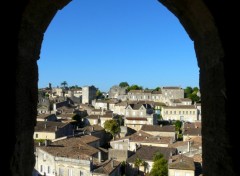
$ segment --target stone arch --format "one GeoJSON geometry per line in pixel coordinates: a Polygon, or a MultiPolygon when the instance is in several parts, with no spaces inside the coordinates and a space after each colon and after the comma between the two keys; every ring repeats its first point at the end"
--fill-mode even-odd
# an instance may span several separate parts
{"type": "MultiPolygon", "coordinates": [[[[205,0],[158,0],[162,3],[173,13],[175,14],[193,41],[200,69],[200,86],[202,98],[203,133],[203,159],[204,175],[236,175],[235,164],[237,160],[231,151],[235,149],[235,144],[231,137],[234,132],[231,129],[232,124],[227,121],[229,117],[229,99],[227,89],[230,78],[226,76],[226,51],[224,37],[224,21],[221,21],[224,7],[226,3],[214,1],[218,5],[212,4],[205,0]]],[[[9,168],[12,175],[26,176],[31,174],[34,164],[34,156],[32,135],[36,121],[37,89],[38,73],[37,62],[39,56],[44,33],[57,11],[66,6],[71,0],[25,0],[19,7],[17,22],[18,26],[18,39],[17,43],[18,47],[17,58],[16,83],[16,105],[15,128],[11,133],[10,149],[9,154],[10,163],[9,168]]]]}

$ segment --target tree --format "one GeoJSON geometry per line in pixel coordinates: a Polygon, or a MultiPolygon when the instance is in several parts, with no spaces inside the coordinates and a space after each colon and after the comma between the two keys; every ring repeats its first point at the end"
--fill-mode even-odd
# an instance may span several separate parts
{"type": "Polygon", "coordinates": [[[127,88],[128,91],[133,90],[142,90],[144,88],[142,86],[134,85],[130,86],[127,88]]]}
{"type": "Polygon", "coordinates": [[[123,88],[124,87],[128,87],[130,85],[126,82],[122,82],[118,85],[123,88]]]}
{"type": "Polygon", "coordinates": [[[97,90],[96,94],[96,98],[99,99],[101,99],[103,95],[101,91],[99,90],[97,90]]]}
{"type": "Polygon", "coordinates": [[[72,120],[76,121],[72,124],[74,124],[81,127],[83,126],[83,120],[82,122],[83,119],[80,115],[76,114],[72,116],[72,120]]]}
{"type": "Polygon", "coordinates": [[[150,176],[167,176],[168,174],[168,163],[166,159],[164,159],[163,155],[161,153],[157,152],[157,154],[156,152],[153,158],[153,162],[154,160],[153,166],[150,173],[150,176]]]}
{"type": "Polygon", "coordinates": [[[189,87],[187,87],[184,89],[185,97],[189,98],[193,101],[191,102],[199,102],[200,100],[200,98],[197,94],[199,90],[199,88],[198,87],[194,87],[194,88],[187,86],[189,87]]]}
{"type": "Polygon", "coordinates": [[[134,165],[137,169],[139,175],[139,167],[144,165],[145,163],[143,160],[137,157],[134,162],[134,165]]]}
{"type": "Polygon", "coordinates": [[[182,122],[178,120],[177,120],[175,123],[175,130],[179,132],[180,128],[181,130],[182,122]]]}
{"type": "Polygon", "coordinates": [[[185,97],[188,97],[193,91],[192,87],[189,86],[184,89],[185,97]]]}
{"type": "Polygon", "coordinates": [[[120,127],[116,120],[110,119],[112,120],[106,120],[104,123],[104,129],[112,135],[113,137],[114,138],[116,134],[118,134],[120,131],[120,127]]]}
{"type": "Polygon", "coordinates": [[[168,169],[167,160],[166,160],[163,158],[162,158],[158,160],[153,163],[153,166],[150,173],[150,176],[168,176],[168,169]]]}
{"type": "Polygon", "coordinates": [[[158,91],[162,90],[161,89],[160,87],[157,87],[153,90],[158,91]]]}
{"type": "Polygon", "coordinates": [[[66,81],[63,81],[61,84],[63,86],[64,90],[68,84],[66,81]]]}

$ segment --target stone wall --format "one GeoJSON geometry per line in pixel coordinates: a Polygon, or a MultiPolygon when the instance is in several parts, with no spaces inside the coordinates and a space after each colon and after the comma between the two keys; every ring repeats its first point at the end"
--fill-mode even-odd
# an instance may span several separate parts
{"type": "MultiPolygon", "coordinates": [[[[225,31],[234,24],[226,20],[226,12],[231,13],[227,7],[234,1],[213,0],[209,1],[205,0],[158,0],[162,3],[174,14],[175,14],[191,38],[193,40],[200,69],[200,85],[202,100],[202,107],[203,161],[204,175],[232,176],[237,175],[237,166],[239,162],[236,152],[237,150],[237,140],[233,137],[235,133],[234,130],[238,129],[237,124],[234,120],[236,114],[232,108],[232,102],[237,91],[233,88],[235,83],[233,79],[235,73],[231,72],[236,63],[230,56],[232,50],[228,49],[230,34],[225,31]]],[[[33,130],[36,122],[37,88],[38,76],[37,59],[39,59],[39,55],[43,38],[43,34],[57,11],[65,6],[70,0],[61,0],[55,1],[43,0],[24,0],[17,3],[16,20],[16,26],[18,39],[16,43],[13,43],[13,48],[16,52],[16,79],[12,82],[16,82],[16,115],[11,120],[7,120],[5,125],[10,126],[14,123],[15,128],[10,128],[8,136],[9,140],[8,147],[7,160],[9,164],[5,169],[7,173],[18,176],[30,176],[34,165],[33,142],[33,130]]]]}

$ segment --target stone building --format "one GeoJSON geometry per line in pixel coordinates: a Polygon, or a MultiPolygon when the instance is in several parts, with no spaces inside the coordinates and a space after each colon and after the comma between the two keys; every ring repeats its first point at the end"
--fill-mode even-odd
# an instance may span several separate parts
{"type": "Polygon", "coordinates": [[[122,96],[120,95],[126,95],[127,93],[127,88],[126,87],[122,87],[115,85],[116,86],[112,86],[109,91],[108,93],[108,97],[111,98],[118,98],[122,96]]]}
{"type": "Polygon", "coordinates": [[[82,88],[82,103],[85,104],[90,104],[92,103],[92,99],[93,101],[96,97],[97,88],[94,86],[85,86],[83,87],[82,88]]]}

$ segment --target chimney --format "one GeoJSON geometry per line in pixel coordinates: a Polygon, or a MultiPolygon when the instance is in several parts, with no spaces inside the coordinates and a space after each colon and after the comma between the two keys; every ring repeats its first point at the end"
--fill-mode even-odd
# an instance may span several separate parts
{"type": "Polygon", "coordinates": [[[160,128],[161,127],[164,125],[160,124],[160,128]]]}
{"type": "Polygon", "coordinates": [[[44,126],[45,130],[47,128],[47,124],[45,122],[44,126]]]}
{"type": "Polygon", "coordinates": [[[101,151],[99,151],[98,154],[98,160],[100,164],[101,162],[101,151]]]}
{"type": "Polygon", "coordinates": [[[58,129],[58,126],[55,126],[55,131],[59,130],[58,129]]]}

